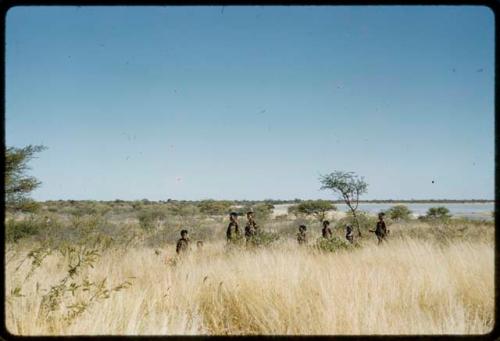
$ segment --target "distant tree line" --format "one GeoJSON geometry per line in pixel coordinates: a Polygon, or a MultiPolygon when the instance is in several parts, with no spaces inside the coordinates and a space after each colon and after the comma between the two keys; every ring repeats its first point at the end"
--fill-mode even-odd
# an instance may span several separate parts
{"type": "MultiPolygon", "coordinates": [[[[235,206],[250,206],[264,203],[273,205],[288,204],[297,204],[310,201],[316,201],[318,200],[304,199],[282,200],[267,199],[265,200],[216,200],[212,199],[198,200],[176,200],[172,199],[164,200],[151,200],[147,199],[135,200],[124,200],[120,199],[110,200],[76,200],[68,199],[66,200],[53,200],[39,201],[48,203],[55,202],[72,202],[91,203],[89,202],[112,203],[123,203],[140,202],[144,204],[160,204],[165,203],[188,204],[196,204],[207,201],[224,202],[229,202],[235,206]]],[[[483,199],[422,199],[418,200],[414,199],[396,200],[389,199],[383,200],[373,199],[375,200],[359,200],[359,204],[390,204],[394,203],[417,204],[450,203],[493,203],[495,200],[483,199]]],[[[342,200],[327,200],[333,204],[341,204],[346,203],[342,200]]]]}

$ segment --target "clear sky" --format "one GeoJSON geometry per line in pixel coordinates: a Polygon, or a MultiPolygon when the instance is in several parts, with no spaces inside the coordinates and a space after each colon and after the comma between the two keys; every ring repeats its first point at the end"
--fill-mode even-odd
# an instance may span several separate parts
{"type": "Polygon", "coordinates": [[[32,162],[32,174],[44,183],[32,195],[36,200],[77,199],[111,200],[116,199],[255,199],[332,198],[332,194],[319,190],[318,175],[336,170],[353,171],[365,177],[369,185],[365,199],[494,198],[494,15],[488,8],[464,6],[394,7],[383,6],[351,7],[298,6],[294,7],[233,6],[186,7],[15,7],[8,12],[6,31],[6,144],[15,147],[41,143],[49,148],[32,162]]]}

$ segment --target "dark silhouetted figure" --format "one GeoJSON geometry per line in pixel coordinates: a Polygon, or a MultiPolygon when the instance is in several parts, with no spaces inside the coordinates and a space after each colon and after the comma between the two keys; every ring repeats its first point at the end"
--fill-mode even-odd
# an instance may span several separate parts
{"type": "Polygon", "coordinates": [[[374,230],[370,230],[370,232],[374,232],[376,235],[378,240],[378,244],[379,244],[386,240],[386,237],[389,232],[389,231],[386,227],[386,225],[384,219],[384,215],[386,215],[382,212],[378,214],[379,221],[377,222],[376,229],[374,230]]]}
{"type": "Polygon", "coordinates": [[[354,235],[352,226],[348,224],[347,226],[346,224],[346,236],[345,236],[348,241],[352,244],[354,243],[354,235]]]}
{"type": "Polygon", "coordinates": [[[332,237],[332,232],[330,228],[329,227],[330,223],[328,220],[324,220],[322,224],[323,224],[322,233],[322,237],[326,239],[331,239],[332,237]]]}
{"type": "Polygon", "coordinates": [[[177,254],[183,254],[187,252],[189,248],[189,244],[188,231],[184,229],[184,230],[181,231],[181,238],[179,239],[177,243],[176,250],[177,254]]]}
{"type": "Polygon", "coordinates": [[[247,212],[247,222],[245,228],[245,235],[246,241],[248,244],[251,239],[257,232],[258,227],[254,219],[254,214],[252,211],[248,211],[250,212],[247,212]]]}
{"type": "Polygon", "coordinates": [[[231,212],[229,218],[230,218],[230,222],[228,226],[226,236],[227,236],[227,240],[228,242],[232,242],[239,238],[240,233],[237,218],[237,213],[233,212],[231,212]]]}
{"type": "Polygon", "coordinates": [[[306,236],[307,227],[304,225],[300,225],[299,227],[299,231],[297,235],[297,240],[300,245],[303,245],[307,243],[307,234],[306,236]]]}

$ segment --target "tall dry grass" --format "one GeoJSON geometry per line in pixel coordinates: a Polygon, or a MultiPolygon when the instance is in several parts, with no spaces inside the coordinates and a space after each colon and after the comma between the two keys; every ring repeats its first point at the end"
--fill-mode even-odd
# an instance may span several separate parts
{"type": "Polygon", "coordinates": [[[264,248],[251,251],[227,250],[222,242],[207,243],[201,251],[196,250],[176,264],[167,265],[166,259],[174,257],[172,245],[158,255],[150,248],[106,251],[93,269],[86,270],[82,275],[95,279],[107,278],[109,283],[118,283],[124,278],[133,277],[131,287],[95,304],[72,324],[67,327],[62,320],[47,321],[39,317],[40,291],[57,282],[66,271],[57,255],[49,256],[28,281],[22,282],[29,269],[27,264],[14,271],[25,253],[17,251],[7,255],[6,282],[7,294],[16,286],[21,286],[22,297],[11,297],[6,305],[6,326],[12,334],[33,335],[62,334],[66,335],[95,334],[157,335],[170,334],[444,334],[477,334],[490,332],[494,322],[494,247],[491,241],[458,242],[447,244],[408,238],[395,238],[378,247],[373,241],[356,250],[333,253],[320,253],[289,240],[272,248],[264,248]]]}

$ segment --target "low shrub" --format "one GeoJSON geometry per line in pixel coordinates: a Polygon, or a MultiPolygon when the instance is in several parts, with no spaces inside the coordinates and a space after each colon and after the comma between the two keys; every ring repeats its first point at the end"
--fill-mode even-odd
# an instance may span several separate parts
{"type": "Polygon", "coordinates": [[[203,200],[197,204],[197,206],[202,214],[208,215],[211,216],[217,216],[226,215],[230,212],[230,208],[233,202],[227,201],[205,200],[203,200]]]}
{"type": "Polygon", "coordinates": [[[267,246],[279,240],[280,239],[280,235],[278,233],[274,232],[270,232],[262,230],[258,229],[260,230],[257,230],[256,234],[249,238],[248,242],[250,245],[257,246],[267,246]]]}
{"type": "Polygon", "coordinates": [[[388,217],[393,220],[398,221],[402,221],[409,220],[411,217],[412,212],[407,206],[403,205],[398,205],[391,207],[386,213],[388,217]]]}
{"type": "Polygon", "coordinates": [[[451,218],[451,215],[449,209],[443,206],[438,206],[440,207],[433,207],[429,208],[426,214],[423,219],[426,220],[447,220],[451,218]]]}
{"type": "Polygon", "coordinates": [[[17,221],[13,219],[7,219],[5,223],[5,237],[7,242],[16,242],[21,239],[24,238],[37,235],[40,230],[40,222],[33,218],[30,218],[17,221]]]}
{"type": "Polygon", "coordinates": [[[166,205],[167,209],[167,211],[170,215],[182,217],[193,217],[198,216],[200,212],[199,208],[195,205],[186,203],[170,203],[166,205]]]}
{"type": "MultiPolygon", "coordinates": [[[[358,212],[357,215],[359,225],[362,235],[366,235],[370,229],[375,229],[378,219],[363,212],[358,212]]],[[[353,214],[348,214],[347,216],[337,221],[334,228],[345,230],[346,225],[351,225],[353,228],[355,234],[356,232],[356,224],[352,215],[353,214]]],[[[386,225],[390,225],[390,220],[386,219],[386,225]]]]}
{"type": "Polygon", "coordinates": [[[289,220],[288,219],[288,214],[281,214],[283,215],[279,215],[275,216],[274,220],[277,221],[281,222],[289,220]]]}
{"type": "Polygon", "coordinates": [[[246,213],[250,211],[254,212],[255,219],[258,224],[262,224],[264,222],[268,220],[273,211],[274,207],[272,204],[264,203],[259,203],[261,204],[252,205],[248,205],[244,206],[237,210],[237,214],[238,213],[242,216],[246,216],[246,213]]]}
{"type": "Polygon", "coordinates": [[[313,246],[319,250],[329,252],[335,252],[341,250],[347,250],[352,249],[358,246],[360,244],[351,244],[347,241],[342,239],[335,236],[332,236],[334,237],[328,239],[324,238],[321,237],[317,239],[315,244],[313,246]]]}
{"type": "Polygon", "coordinates": [[[162,210],[158,209],[144,209],[138,212],[138,216],[139,224],[141,228],[147,231],[153,230],[153,229],[161,227],[162,224],[166,217],[166,213],[162,210]]]}

